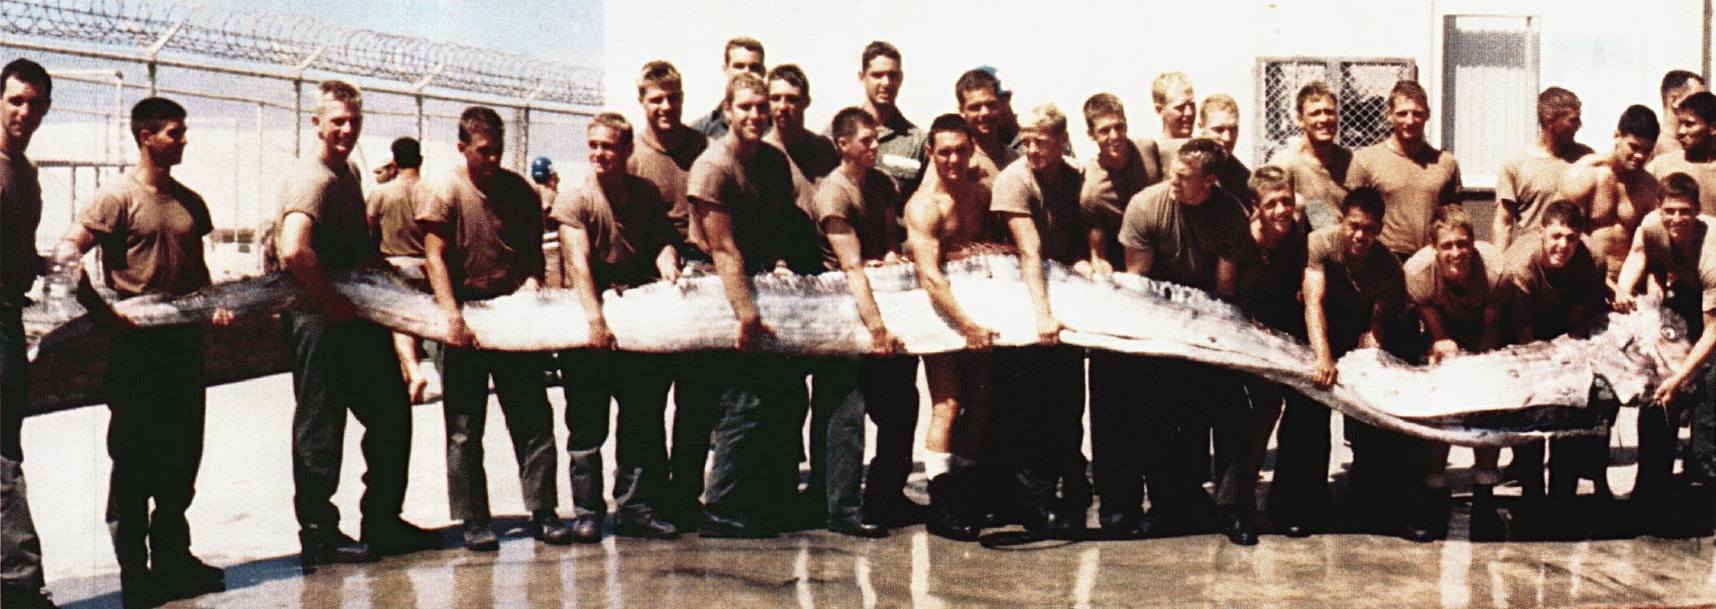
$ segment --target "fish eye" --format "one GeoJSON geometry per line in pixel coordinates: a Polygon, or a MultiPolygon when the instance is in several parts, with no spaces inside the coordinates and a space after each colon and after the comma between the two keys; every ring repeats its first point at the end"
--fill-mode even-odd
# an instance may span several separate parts
{"type": "Polygon", "coordinates": [[[1667,325],[1662,328],[1661,334],[1664,339],[1671,341],[1679,340],[1681,336],[1681,332],[1680,329],[1672,325],[1667,325]]]}

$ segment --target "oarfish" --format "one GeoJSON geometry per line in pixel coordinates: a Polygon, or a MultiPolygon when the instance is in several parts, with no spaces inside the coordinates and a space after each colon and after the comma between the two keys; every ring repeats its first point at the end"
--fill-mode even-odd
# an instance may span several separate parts
{"type": "MultiPolygon", "coordinates": [[[[1628,315],[1611,315],[1587,334],[1452,359],[1435,368],[1415,367],[1371,351],[1356,351],[1338,362],[1341,381],[1325,391],[1310,383],[1311,352],[1301,341],[1256,324],[1237,307],[1198,290],[1123,273],[1089,279],[1052,262],[1045,264],[1052,310],[1070,328],[1059,337],[1066,344],[1135,354],[1180,358],[1248,372],[1293,388],[1340,411],[1387,429],[1462,445],[1501,445],[1547,435],[1585,433],[1605,427],[1613,413],[1587,407],[1598,376],[1621,402],[1639,398],[1690,349],[1677,320],[1650,301],[1628,315]]],[[[603,311],[620,349],[663,353],[732,348],[738,327],[719,277],[692,272],[674,283],[662,282],[603,294],[603,311]]],[[[760,345],[764,351],[803,355],[849,355],[863,352],[869,338],[840,271],[808,276],[768,273],[752,277],[754,297],[768,331],[760,345]]],[[[501,350],[542,351],[586,347],[588,327],[578,297],[569,290],[543,288],[463,305],[464,320],[482,347],[501,350]]],[[[957,298],[977,322],[993,330],[998,348],[1037,343],[1034,315],[1016,256],[981,253],[952,259],[943,266],[957,298]]],[[[216,286],[179,300],[122,300],[113,310],[140,325],[200,322],[218,308],[254,313],[310,305],[298,284],[278,274],[216,286]]],[[[911,264],[893,264],[866,269],[886,325],[911,354],[929,354],[963,349],[964,340],[931,305],[911,264]]],[[[437,340],[448,337],[448,321],[426,292],[389,270],[362,268],[336,275],[334,286],[356,304],[361,316],[398,331],[437,340]]],[[[77,334],[77,321],[45,335],[41,344],[47,350],[77,334]]]]}

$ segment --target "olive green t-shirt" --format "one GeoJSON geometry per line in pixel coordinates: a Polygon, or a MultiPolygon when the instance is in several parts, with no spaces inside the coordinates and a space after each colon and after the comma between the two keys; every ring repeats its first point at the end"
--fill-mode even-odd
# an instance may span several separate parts
{"type": "Polygon", "coordinates": [[[1429,225],[1435,210],[1442,204],[1458,202],[1461,180],[1459,165],[1451,153],[1427,146],[1411,157],[1397,151],[1385,141],[1362,149],[1355,153],[1345,184],[1349,191],[1361,187],[1370,187],[1379,191],[1386,205],[1382,229],[1377,241],[1398,255],[1410,255],[1431,242],[1429,225]]]}
{"type": "Polygon", "coordinates": [[[460,166],[446,176],[424,186],[416,218],[426,231],[439,232],[448,242],[446,260],[451,276],[455,298],[462,300],[486,299],[514,292],[529,278],[542,279],[545,268],[541,206],[536,189],[519,174],[499,168],[488,183],[480,187],[473,182],[466,167],[460,166]]]}
{"type": "Polygon", "coordinates": [[[593,176],[559,196],[551,212],[551,217],[565,226],[586,231],[589,242],[590,269],[598,290],[618,285],[635,286],[658,279],[659,273],[655,264],[657,254],[674,240],[674,229],[667,216],[667,204],[654,183],[627,173],[624,177],[624,198],[620,201],[610,201],[593,176]]]}

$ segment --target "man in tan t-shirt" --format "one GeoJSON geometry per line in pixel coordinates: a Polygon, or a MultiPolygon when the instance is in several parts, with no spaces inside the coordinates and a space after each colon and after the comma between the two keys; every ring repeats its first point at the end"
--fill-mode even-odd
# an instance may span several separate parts
{"type": "Polygon", "coordinates": [[[1705,80],[1696,73],[1682,69],[1673,69],[1664,74],[1659,87],[1663,122],[1659,126],[1660,133],[1655,143],[1653,156],[1661,156],[1684,148],[1677,140],[1675,129],[1677,125],[1676,112],[1681,100],[1692,94],[1707,90],[1705,80]]]}
{"type": "Polygon", "coordinates": [[[984,179],[993,180],[998,173],[1013,162],[1019,156],[1007,142],[1001,139],[1002,121],[1007,119],[1003,110],[999,81],[993,73],[982,69],[971,69],[962,74],[954,85],[957,106],[961,115],[972,128],[977,138],[976,147],[978,154],[973,163],[984,179]]]}
{"type": "Polygon", "coordinates": [[[1218,185],[1249,209],[1252,199],[1247,185],[1252,171],[1234,155],[1239,134],[1239,111],[1237,103],[1231,96],[1219,93],[1207,97],[1199,107],[1198,118],[1198,136],[1211,139],[1220,144],[1226,156],[1216,169],[1218,185]]]}
{"type": "Polygon", "coordinates": [[[1549,87],[1538,96],[1537,115],[1540,130],[1537,140],[1531,148],[1503,163],[1497,177],[1496,202],[1491,241],[1505,252],[1516,239],[1528,242],[1534,241],[1542,209],[1561,195],[1563,178],[1576,161],[1591,154],[1593,149],[1575,141],[1574,137],[1582,125],[1580,100],[1571,91],[1558,87],[1549,87]]]}
{"type": "MultiPolygon", "coordinates": [[[[104,388],[112,416],[108,428],[108,449],[114,465],[110,483],[107,519],[121,573],[121,593],[124,604],[142,606],[226,590],[222,570],[205,564],[190,553],[190,528],[184,514],[190,505],[202,455],[205,409],[203,331],[197,324],[133,330],[112,336],[104,388]]],[[[119,180],[107,183],[81,211],[55,252],[56,263],[75,267],[84,253],[100,244],[106,285],[123,297],[142,295],[181,296],[210,285],[210,274],[204,258],[203,237],[213,230],[208,208],[200,196],[173,178],[170,170],[182,160],[186,141],[186,110],[176,102],[152,96],[137,103],[131,111],[131,129],[139,148],[138,163],[119,180]]],[[[231,312],[218,309],[211,322],[222,327],[233,321],[231,312]]]]}
{"type": "Polygon", "coordinates": [[[1590,212],[1588,230],[1599,259],[1605,262],[1605,276],[1615,278],[1630,246],[1632,236],[1643,216],[1656,208],[1660,201],[1660,182],[1644,169],[1652,151],[1652,143],[1657,137],[1658,123],[1654,112],[1642,105],[1633,105],[1624,111],[1617,125],[1612,151],[1588,155],[1569,170],[1562,183],[1561,197],[1590,212]]]}
{"type": "Polygon", "coordinates": [[[1126,206],[1134,194],[1162,179],[1162,170],[1154,154],[1143,155],[1137,141],[1128,137],[1129,127],[1123,103],[1116,95],[1098,92],[1086,100],[1082,109],[1088,136],[1097,144],[1097,153],[1084,163],[1080,205],[1087,220],[1091,243],[1101,245],[1101,258],[1112,268],[1122,268],[1124,264],[1124,249],[1118,242],[1119,229],[1126,206]]]}
{"type": "MultiPolygon", "coordinates": [[[[420,273],[423,256],[423,234],[415,219],[417,203],[415,192],[419,185],[422,159],[420,144],[412,137],[400,137],[390,145],[393,156],[394,178],[372,190],[366,202],[367,214],[379,237],[381,254],[401,268],[414,267],[413,271],[420,273]]],[[[412,402],[417,404],[423,400],[428,380],[421,372],[416,337],[396,331],[393,336],[395,350],[400,362],[412,402]]]]}
{"type": "Polygon", "coordinates": [[[1716,95],[1709,92],[1698,92],[1685,97],[1677,108],[1675,134],[1684,149],[1660,155],[1647,166],[1647,171],[1661,180],[1674,173],[1685,173],[1694,179],[1699,187],[1699,214],[1716,215],[1716,95]]]}
{"type": "Polygon", "coordinates": [[[970,170],[975,138],[967,122],[956,113],[938,116],[929,126],[927,153],[937,178],[915,192],[906,203],[904,217],[909,253],[930,303],[965,339],[966,350],[923,356],[925,374],[932,410],[924,442],[924,472],[929,484],[930,513],[924,527],[929,533],[953,540],[976,541],[982,530],[975,518],[973,467],[989,410],[992,330],[975,322],[954,296],[941,264],[968,247],[996,240],[990,234],[990,189],[973,179],[970,170]]]}
{"type": "Polygon", "coordinates": [[[1396,83],[1389,95],[1388,118],[1392,128],[1392,137],[1355,153],[1344,184],[1349,190],[1364,187],[1373,188],[1383,196],[1386,206],[1383,228],[1377,241],[1403,260],[1429,243],[1428,225],[1435,210],[1441,205],[1457,202],[1461,185],[1460,169],[1453,155],[1430,145],[1424,134],[1430,108],[1425,90],[1415,81],[1402,80],[1396,83]]]}
{"type": "Polygon", "coordinates": [[[1266,164],[1280,166],[1292,175],[1299,206],[1310,230],[1318,230],[1339,223],[1339,207],[1348,190],[1345,183],[1354,154],[1338,143],[1339,114],[1336,96],[1322,81],[1313,81],[1303,86],[1296,95],[1296,120],[1303,136],[1272,153],[1266,164]]]}
{"type": "Polygon", "coordinates": [[[556,514],[556,460],[551,415],[540,358],[536,354],[493,351],[482,348],[466,328],[460,306],[466,302],[539,289],[543,268],[541,210],[535,189],[521,176],[500,167],[505,132],[500,117],[490,107],[472,106],[460,115],[458,151],[464,161],[442,180],[424,186],[416,218],[425,231],[426,271],[435,299],[449,320],[450,336],[444,356],[443,407],[446,421],[448,494],[451,517],[462,521],[462,538],[466,549],[490,553],[500,547],[491,521],[483,447],[490,379],[515,448],[525,507],[531,512],[530,535],[545,544],[560,545],[571,543],[571,532],[556,514]]]}

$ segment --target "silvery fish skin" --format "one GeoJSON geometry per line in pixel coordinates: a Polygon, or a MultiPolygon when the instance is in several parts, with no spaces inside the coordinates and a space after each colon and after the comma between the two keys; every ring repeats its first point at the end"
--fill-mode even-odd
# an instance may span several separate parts
{"type": "MultiPolygon", "coordinates": [[[[1386,429],[1460,445],[1505,445],[1550,435],[1588,433],[1603,429],[1614,414],[1587,407],[1597,380],[1621,402],[1634,401],[1646,393],[1690,351],[1683,324],[1647,298],[1633,314],[1607,316],[1590,333],[1450,359],[1439,367],[1412,366],[1370,349],[1352,352],[1338,362],[1341,382],[1326,390],[1313,387],[1310,376],[1311,350],[1293,337],[1259,326],[1236,307],[1198,290],[1123,273],[1091,280],[1054,263],[1045,263],[1052,309],[1069,328],[1060,338],[1066,344],[1143,355],[1182,358],[1251,373],[1294,388],[1342,412],[1386,429]]],[[[730,349],[739,328],[718,276],[693,273],[674,283],[662,282],[604,294],[604,313],[620,349],[659,353],[730,349]]],[[[809,276],[766,274],[753,277],[755,299],[769,333],[761,343],[764,351],[804,355],[860,354],[869,340],[841,272],[809,276]]],[[[497,350],[542,351],[582,347],[589,341],[582,306],[571,290],[547,289],[465,304],[465,321],[481,346],[497,350]]],[[[1033,312],[1016,256],[980,253],[951,260],[943,266],[958,300],[978,322],[994,330],[996,346],[1030,345],[1037,341],[1033,312]]],[[[248,315],[310,305],[310,299],[295,282],[276,274],[216,286],[187,297],[169,300],[133,299],[113,304],[114,311],[141,325],[201,322],[220,307],[248,315]]],[[[364,268],[335,275],[335,287],[353,301],[362,316],[394,330],[442,341],[449,335],[446,320],[427,293],[394,271],[364,268]]],[[[867,269],[884,321],[911,354],[939,353],[963,349],[964,340],[932,306],[909,263],[867,269]]],[[[78,334],[79,320],[55,330],[42,339],[44,349],[78,334]]]]}

